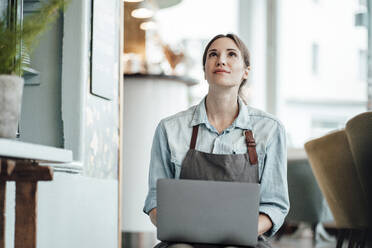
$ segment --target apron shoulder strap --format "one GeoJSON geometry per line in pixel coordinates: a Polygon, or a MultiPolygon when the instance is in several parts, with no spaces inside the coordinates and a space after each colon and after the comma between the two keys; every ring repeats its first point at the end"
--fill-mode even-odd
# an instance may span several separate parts
{"type": "Polygon", "coordinates": [[[256,149],[256,144],[251,130],[247,130],[243,133],[245,133],[246,142],[249,156],[249,158],[251,165],[254,165],[258,163],[258,159],[256,149]]]}
{"type": "MultiPolygon", "coordinates": [[[[258,159],[256,149],[256,144],[251,130],[247,130],[243,133],[245,133],[247,147],[248,149],[249,158],[251,165],[254,165],[258,163],[258,159]]],[[[190,144],[190,149],[195,149],[197,138],[198,133],[199,125],[195,125],[197,126],[193,126],[192,136],[190,144]]]]}
{"type": "Polygon", "coordinates": [[[190,144],[190,149],[195,149],[196,143],[198,132],[199,125],[195,125],[197,126],[193,126],[192,136],[190,144]]]}

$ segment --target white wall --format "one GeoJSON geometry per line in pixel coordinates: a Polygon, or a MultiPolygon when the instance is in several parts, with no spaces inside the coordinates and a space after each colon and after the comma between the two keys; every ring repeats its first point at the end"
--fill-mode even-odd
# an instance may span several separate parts
{"type": "MultiPolygon", "coordinates": [[[[37,247],[40,248],[79,248],[83,247],[98,248],[107,247],[118,248],[118,213],[117,209],[118,203],[118,180],[98,179],[64,173],[54,173],[54,180],[47,182],[38,182],[37,241],[37,247]]],[[[15,186],[14,182],[7,183],[6,222],[6,248],[14,248],[14,225],[15,219],[14,215],[15,205],[15,186]]]]}

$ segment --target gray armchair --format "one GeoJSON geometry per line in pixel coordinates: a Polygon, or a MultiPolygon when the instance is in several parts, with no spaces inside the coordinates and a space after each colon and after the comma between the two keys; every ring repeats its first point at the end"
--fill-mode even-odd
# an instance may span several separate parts
{"type": "Polygon", "coordinates": [[[333,217],[314,176],[306,155],[303,149],[290,149],[288,152],[288,185],[290,201],[290,210],[287,216],[286,220],[290,222],[305,222],[312,225],[323,222],[329,222],[333,220],[333,217]]]}

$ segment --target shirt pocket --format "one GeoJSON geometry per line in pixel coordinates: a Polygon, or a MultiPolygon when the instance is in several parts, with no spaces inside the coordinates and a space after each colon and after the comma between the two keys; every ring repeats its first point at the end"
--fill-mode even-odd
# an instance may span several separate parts
{"type": "MultiPolygon", "coordinates": [[[[233,154],[243,154],[248,153],[248,151],[247,147],[243,147],[245,148],[234,148],[233,150],[233,154]]],[[[256,151],[258,159],[258,163],[259,165],[263,163],[264,155],[265,154],[261,152],[256,149],[256,151]]]]}
{"type": "Polygon", "coordinates": [[[179,179],[179,178],[181,171],[182,163],[189,150],[189,148],[187,145],[183,144],[179,144],[176,146],[172,146],[170,149],[171,153],[170,160],[172,164],[172,172],[175,179],[179,179]]]}
{"type": "Polygon", "coordinates": [[[181,171],[182,163],[180,160],[173,158],[172,157],[171,161],[174,166],[174,177],[175,179],[179,179],[181,171]]]}
{"type": "MultiPolygon", "coordinates": [[[[233,150],[233,154],[243,154],[248,153],[247,145],[246,144],[245,137],[241,138],[243,139],[239,139],[239,141],[234,144],[233,150]]],[[[256,145],[256,151],[258,159],[259,178],[259,181],[261,181],[261,177],[263,170],[264,167],[265,153],[259,150],[256,145]]],[[[250,161],[247,162],[250,163],[250,161]]]]}

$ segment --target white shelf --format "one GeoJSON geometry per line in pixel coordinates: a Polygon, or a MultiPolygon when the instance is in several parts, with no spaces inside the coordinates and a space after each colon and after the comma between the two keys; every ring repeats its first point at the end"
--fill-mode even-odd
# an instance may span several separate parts
{"type": "Polygon", "coordinates": [[[16,158],[23,159],[27,159],[34,160],[39,162],[48,163],[71,163],[73,160],[72,151],[64,149],[47,146],[34,144],[30,143],[22,142],[14,140],[0,138],[0,157],[16,158]]]}

